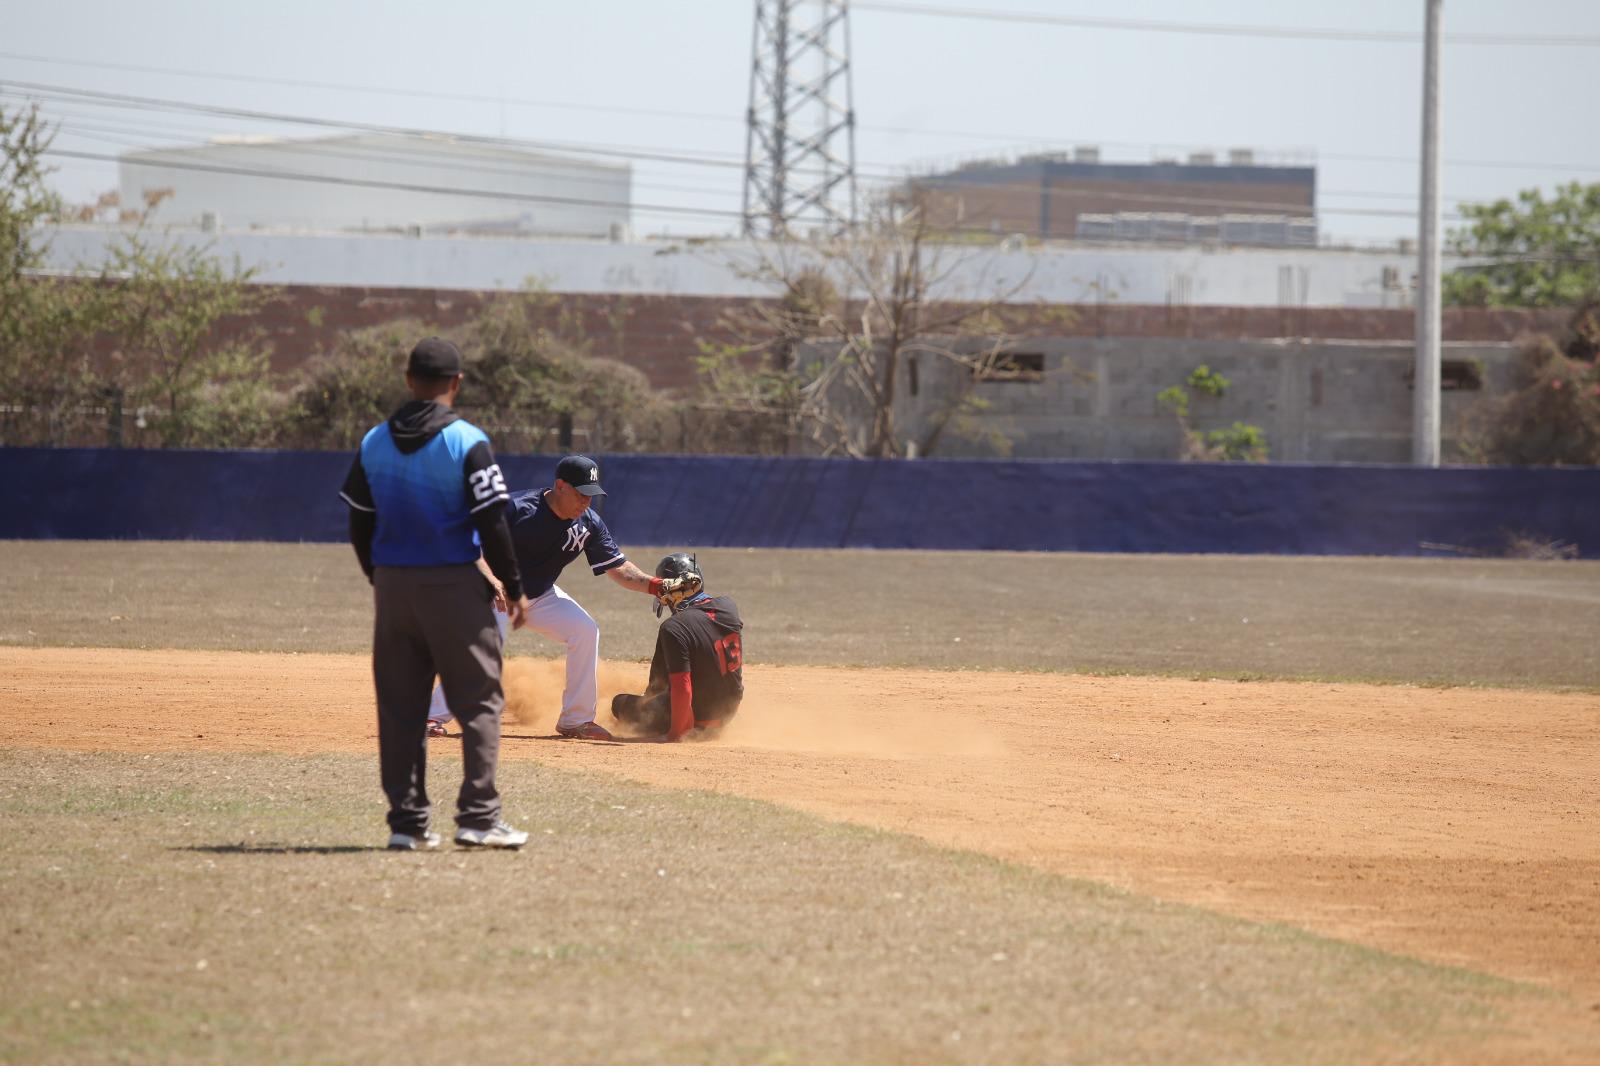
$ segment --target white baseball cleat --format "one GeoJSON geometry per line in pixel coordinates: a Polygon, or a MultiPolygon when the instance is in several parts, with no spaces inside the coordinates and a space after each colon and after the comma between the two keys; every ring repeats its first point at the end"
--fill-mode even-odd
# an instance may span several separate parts
{"type": "Polygon", "coordinates": [[[488,829],[475,829],[464,827],[458,829],[454,839],[457,846],[516,849],[521,847],[527,842],[529,833],[515,829],[501,819],[488,829]]]}
{"type": "Polygon", "coordinates": [[[440,846],[442,837],[436,832],[425,830],[421,836],[414,836],[410,834],[399,832],[392,833],[387,845],[388,850],[433,850],[440,846]]]}

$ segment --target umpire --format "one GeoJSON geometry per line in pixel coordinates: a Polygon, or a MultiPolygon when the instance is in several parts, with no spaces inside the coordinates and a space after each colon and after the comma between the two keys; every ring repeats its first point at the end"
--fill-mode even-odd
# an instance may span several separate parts
{"type": "Polygon", "coordinates": [[[525,625],[527,607],[504,513],[509,494],[485,433],[453,412],[463,380],[460,350],[446,340],[430,336],[410,352],[405,379],[413,398],[365,436],[340,495],[349,506],[349,535],[361,565],[376,593],[373,652],[382,786],[389,802],[390,849],[437,848],[441,837],[430,829],[431,806],[426,789],[426,723],[433,678],[439,676],[450,710],[462,727],[464,776],[457,803],[455,843],[465,846],[518,848],[528,836],[503,822],[495,777],[503,706],[501,637],[493,612],[494,590],[474,565],[481,554],[505,588],[512,627],[525,625]]]}

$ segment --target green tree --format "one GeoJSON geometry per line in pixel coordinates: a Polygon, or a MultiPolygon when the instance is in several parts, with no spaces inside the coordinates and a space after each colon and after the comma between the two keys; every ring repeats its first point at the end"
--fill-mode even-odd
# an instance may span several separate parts
{"type": "Polygon", "coordinates": [[[64,205],[45,183],[50,170],[42,162],[54,135],[34,108],[10,111],[0,108],[0,406],[0,445],[58,445],[79,442],[103,430],[107,416],[105,397],[91,357],[95,336],[106,317],[105,293],[71,280],[51,277],[43,270],[49,246],[40,227],[60,217],[64,205]]]}
{"type": "Polygon", "coordinates": [[[557,447],[562,419],[569,419],[581,447],[595,451],[647,451],[662,443],[667,407],[641,371],[616,361],[597,357],[583,323],[559,297],[535,287],[491,300],[470,324],[463,347],[468,376],[462,407],[494,437],[500,451],[549,451],[557,447]]]}
{"type": "Polygon", "coordinates": [[[1260,427],[1236,421],[1230,426],[1202,432],[1194,429],[1190,421],[1192,393],[1214,398],[1221,398],[1231,385],[1231,380],[1202,363],[1187,375],[1184,385],[1168,387],[1156,395],[1157,404],[1174,413],[1181,435],[1179,458],[1186,461],[1237,461],[1264,462],[1269,458],[1269,448],[1265,433],[1260,427]]]}
{"type": "Polygon", "coordinates": [[[1487,204],[1463,204],[1460,210],[1471,224],[1452,233],[1447,244],[1452,253],[1474,261],[1443,278],[1443,293],[1446,303],[1475,307],[1572,307],[1600,291],[1600,183],[1585,185],[1576,182],[1558,187],[1547,201],[1538,189],[1521,191],[1515,202],[1503,199],[1487,204]]]}
{"type": "Polygon", "coordinates": [[[271,443],[280,399],[271,380],[268,350],[260,330],[248,320],[276,295],[252,282],[258,271],[238,263],[225,264],[209,255],[207,249],[149,240],[139,230],[114,250],[102,282],[114,298],[108,321],[119,345],[113,375],[157,443],[167,447],[248,447],[271,443]]]}
{"type": "Polygon", "coordinates": [[[291,390],[283,411],[277,437],[283,446],[310,449],[347,450],[355,448],[365,432],[399,407],[408,397],[403,378],[406,355],[419,338],[437,331],[413,320],[401,320],[339,335],[332,350],[313,357],[297,376],[301,379],[291,390]]]}

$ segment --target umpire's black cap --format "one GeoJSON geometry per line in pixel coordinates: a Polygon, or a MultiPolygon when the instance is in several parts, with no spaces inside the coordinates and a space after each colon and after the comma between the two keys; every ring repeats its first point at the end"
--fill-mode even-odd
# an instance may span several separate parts
{"type": "Polygon", "coordinates": [[[599,482],[597,463],[584,455],[570,455],[561,459],[556,469],[556,478],[576,488],[582,494],[589,497],[606,495],[599,482]]]}
{"type": "Polygon", "coordinates": [[[424,378],[451,378],[462,374],[462,358],[459,349],[452,343],[440,337],[428,337],[417,344],[410,353],[406,371],[408,375],[424,378]]]}

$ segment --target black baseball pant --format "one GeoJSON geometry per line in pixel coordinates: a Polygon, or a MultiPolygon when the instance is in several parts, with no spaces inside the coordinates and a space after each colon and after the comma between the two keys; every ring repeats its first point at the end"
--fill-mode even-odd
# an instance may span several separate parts
{"type": "Polygon", "coordinates": [[[388,819],[391,830],[419,836],[430,823],[431,805],[426,788],[427,714],[435,675],[440,679],[449,709],[461,727],[464,777],[457,800],[456,824],[466,828],[490,829],[500,817],[501,803],[495,780],[503,706],[501,636],[493,613],[491,588],[473,564],[430,567],[377,567],[374,576],[375,602],[373,665],[377,704],[381,780],[390,808],[388,819]]]}

